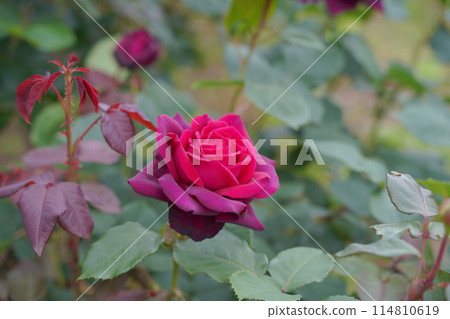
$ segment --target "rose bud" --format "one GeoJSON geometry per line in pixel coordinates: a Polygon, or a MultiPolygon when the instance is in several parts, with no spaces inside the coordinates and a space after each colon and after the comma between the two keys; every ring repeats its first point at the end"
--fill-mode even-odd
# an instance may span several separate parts
{"type": "Polygon", "coordinates": [[[299,0],[300,2],[305,3],[317,3],[321,1],[325,1],[329,10],[332,15],[336,15],[344,11],[347,11],[355,8],[360,3],[365,3],[369,6],[373,4],[373,6],[371,7],[381,11],[383,10],[382,0],[378,0],[374,5],[374,0],[299,0]]]}
{"type": "Polygon", "coordinates": [[[248,135],[242,119],[238,115],[228,114],[214,121],[208,114],[196,117],[190,125],[178,114],[173,117],[162,115],[157,118],[157,149],[153,161],[128,182],[135,191],[144,196],[158,199],[169,203],[169,223],[172,229],[197,241],[214,237],[223,227],[225,223],[231,223],[257,230],[263,230],[264,226],[257,217],[251,205],[252,199],[268,197],[279,189],[279,180],[275,170],[275,162],[259,154],[248,135]]]}
{"type": "Polygon", "coordinates": [[[139,65],[143,67],[150,65],[156,60],[159,54],[160,48],[158,41],[145,29],[140,29],[133,32],[127,32],[114,51],[114,55],[117,61],[122,67],[133,68],[139,65]]]}

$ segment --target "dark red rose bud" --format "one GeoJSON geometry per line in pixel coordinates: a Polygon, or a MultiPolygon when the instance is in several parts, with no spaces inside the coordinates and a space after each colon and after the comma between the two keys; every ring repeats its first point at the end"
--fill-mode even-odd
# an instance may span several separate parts
{"type": "Polygon", "coordinates": [[[345,11],[351,10],[357,7],[360,3],[364,3],[376,10],[383,11],[383,5],[381,0],[376,1],[374,0],[299,0],[300,2],[305,3],[316,3],[325,1],[330,12],[333,16],[345,11]]]}
{"type": "Polygon", "coordinates": [[[117,61],[122,67],[133,68],[139,65],[144,67],[153,63],[157,58],[159,54],[160,48],[158,41],[145,29],[141,29],[130,33],[126,33],[123,39],[119,43],[114,52],[114,55],[117,61]]]}

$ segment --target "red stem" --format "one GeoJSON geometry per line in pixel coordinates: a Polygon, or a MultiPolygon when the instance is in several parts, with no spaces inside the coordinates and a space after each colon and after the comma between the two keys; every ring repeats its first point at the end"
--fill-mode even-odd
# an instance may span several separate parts
{"type": "MultiPolygon", "coordinates": [[[[69,66],[64,75],[65,83],[65,95],[64,100],[54,87],[53,88],[62,104],[64,110],[65,116],[67,147],[67,180],[70,182],[76,182],[76,172],[77,168],[74,156],[74,146],[72,142],[72,120],[73,122],[72,113],[72,93],[73,89],[72,70],[69,66]]],[[[70,264],[72,272],[72,285],[76,292],[78,293],[77,277],[79,272],[78,265],[79,238],[74,235],[69,235],[68,246],[70,252],[71,258],[70,264]]]]}
{"type": "Polygon", "coordinates": [[[423,225],[422,238],[420,254],[419,261],[416,272],[415,278],[412,286],[410,290],[410,295],[415,291],[416,291],[420,281],[419,282],[421,272],[425,263],[424,258],[425,248],[426,244],[426,240],[428,237],[427,216],[424,216],[424,221],[423,225]]]}
{"type": "Polygon", "coordinates": [[[410,295],[408,296],[408,300],[419,300],[423,299],[423,294],[429,289],[433,286],[433,282],[437,274],[441,264],[443,257],[445,253],[448,240],[448,234],[446,234],[442,240],[437,257],[434,263],[430,272],[426,277],[424,282],[421,288],[411,291],[410,295]]]}

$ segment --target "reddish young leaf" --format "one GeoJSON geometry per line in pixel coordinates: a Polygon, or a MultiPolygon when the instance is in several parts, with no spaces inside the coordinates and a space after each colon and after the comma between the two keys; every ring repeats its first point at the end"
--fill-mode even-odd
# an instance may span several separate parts
{"type": "Polygon", "coordinates": [[[36,101],[40,101],[46,87],[46,80],[44,76],[38,75],[33,75],[33,76],[22,82],[18,87],[16,91],[16,102],[18,110],[20,114],[25,121],[30,124],[31,122],[31,113],[36,101]]]}
{"type": "Polygon", "coordinates": [[[157,130],[150,120],[148,120],[144,113],[140,111],[136,105],[131,104],[127,104],[123,103],[125,104],[120,104],[119,109],[124,112],[128,114],[132,119],[142,124],[146,127],[150,129],[155,132],[157,130]]]}
{"type": "Polygon", "coordinates": [[[52,60],[48,62],[55,64],[61,68],[63,68],[64,67],[62,63],[56,60],[52,60]]]}
{"type": "Polygon", "coordinates": [[[95,112],[98,112],[99,105],[98,98],[98,92],[88,81],[83,78],[79,77],[75,77],[77,84],[80,99],[80,103],[79,106],[81,110],[86,102],[86,97],[89,96],[90,100],[91,100],[95,107],[95,112]]]}
{"type": "Polygon", "coordinates": [[[18,110],[23,119],[28,123],[31,123],[31,113],[34,106],[36,102],[41,100],[43,94],[47,92],[47,91],[56,79],[56,78],[62,74],[59,72],[52,74],[51,75],[48,71],[45,76],[38,75],[34,75],[24,81],[17,87],[16,94],[16,102],[18,110]]]}
{"type": "Polygon", "coordinates": [[[28,168],[38,168],[51,166],[55,164],[62,163],[66,162],[67,158],[67,151],[65,145],[60,145],[62,146],[36,148],[29,151],[22,157],[22,160],[28,168]]]}
{"type": "Polygon", "coordinates": [[[92,72],[88,69],[83,67],[78,67],[73,70],[75,73],[75,71],[80,72],[85,72],[87,73],[92,72]]]}
{"type": "Polygon", "coordinates": [[[120,155],[114,151],[104,143],[100,141],[96,140],[84,140],[80,142],[75,155],[78,161],[83,162],[87,162],[105,164],[111,164],[119,161],[120,155]]]}
{"type": "MultiPolygon", "coordinates": [[[[62,72],[56,72],[48,76],[47,83],[45,88],[45,92],[48,92],[49,89],[52,85],[55,80],[61,75],[62,75],[62,72]]],[[[49,74],[48,72],[46,76],[49,74]]]]}
{"type": "Polygon", "coordinates": [[[31,184],[46,185],[55,181],[53,173],[49,171],[46,171],[46,172],[20,182],[16,183],[0,188],[0,198],[7,197],[8,197],[14,194],[24,187],[31,184]]]}
{"type": "Polygon", "coordinates": [[[71,65],[72,65],[79,61],[79,59],[75,54],[71,54],[71,56],[70,56],[68,64],[71,65]]]}
{"type": "Polygon", "coordinates": [[[93,206],[103,212],[111,214],[119,214],[122,210],[120,202],[114,192],[107,187],[103,185],[93,182],[82,182],[81,187],[85,199],[93,206]]]}
{"type": "Polygon", "coordinates": [[[34,250],[38,256],[41,256],[43,249],[50,237],[54,229],[58,219],[67,209],[65,196],[57,187],[53,186],[48,187],[41,185],[31,185],[24,190],[18,204],[22,215],[24,227],[28,237],[34,250]]]}
{"type": "Polygon", "coordinates": [[[128,114],[121,111],[112,106],[102,115],[101,126],[101,130],[104,137],[109,146],[114,150],[122,154],[126,155],[127,151],[126,142],[134,136],[134,126],[128,114]]]}
{"type": "Polygon", "coordinates": [[[59,217],[59,225],[68,232],[72,234],[89,240],[94,226],[94,223],[82,191],[78,184],[71,182],[65,182],[55,185],[65,195],[67,209],[65,213],[59,217]]]}

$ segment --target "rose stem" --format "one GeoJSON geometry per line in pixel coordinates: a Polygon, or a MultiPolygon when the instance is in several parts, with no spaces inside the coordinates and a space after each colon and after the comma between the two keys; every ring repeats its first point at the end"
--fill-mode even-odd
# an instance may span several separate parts
{"type": "MultiPolygon", "coordinates": [[[[72,110],[71,106],[73,105],[72,96],[73,87],[72,72],[71,68],[69,66],[64,74],[65,86],[65,94],[63,106],[65,117],[66,134],[67,144],[67,164],[68,168],[67,173],[67,180],[70,182],[76,182],[76,169],[77,169],[74,157],[74,146],[72,142],[72,110]]],[[[77,279],[79,271],[78,270],[78,261],[79,239],[77,236],[70,234],[68,241],[68,247],[71,253],[71,260],[70,265],[72,272],[72,285],[76,292],[78,292],[78,288],[77,279]]]]}
{"type": "MultiPolygon", "coordinates": [[[[272,0],[266,0],[261,17],[261,19],[257,29],[251,38],[249,47],[249,51],[247,55],[243,61],[239,71],[239,78],[243,78],[249,62],[253,54],[257,44],[258,39],[263,29],[264,29],[268,13],[272,0]]],[[[234,93],[231,102],[229,109],[229,112],[233,112],[235,110],[236,104],[243,90],[243,86],[239,86],[234,93]]]]}
{"type": "Polygon", "coordinates": [[[425,252],[426,240],[428,237],[428,229],[427,225],[428,217],[424,215],[424,220],[422,234],[422,238],[420,254],[419,260],[413,284],[409,292],[409,296],[413,295],[417,289],[420,282],[420,275],[422,271],[423,267],[424,263],[425,265],[424,256],[425,252]]]}
{"type": "Polygon", "coordinates": [[[167,300],[169,300],[173,297],[177,297],[180,301],[181,300],[185,301],[186,300],[178,286],[179,271],[179,267],[178,262],[177,264],[175,260],[173,260],[173,268],[172,279],[171,288],[169,293],[167,297],[167,300]]]}
{"type": "Polygon", "coordinates": [[[445,253],[448,241],[449,234],[445,234],[444,238],[442,239],[438,254],[435,262],[430,272],[426,277],[422,287],[418,290],[410,295],[407,300],[418,300],[423,298],[423,294],[429,289],[433,286],[433,282],[437,274],[441,264],[443,257],[445,253]]]}

